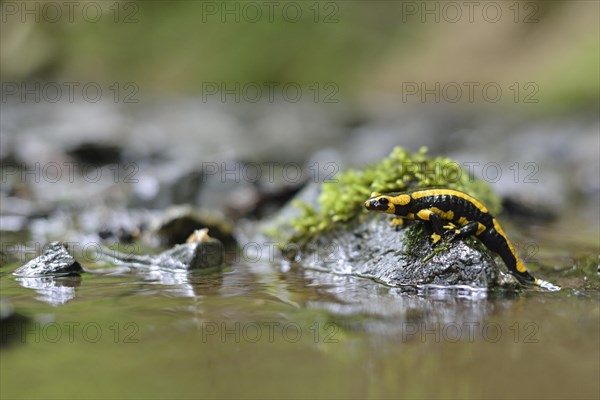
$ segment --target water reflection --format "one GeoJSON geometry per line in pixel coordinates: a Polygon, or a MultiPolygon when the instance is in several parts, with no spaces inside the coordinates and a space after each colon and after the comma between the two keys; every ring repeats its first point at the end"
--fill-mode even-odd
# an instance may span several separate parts
{"type": "Polygon", "coordinates": [[[144,274],[144,278],[154,284],[165,286],[162,290],[171,294],[182,297],[196,297],[197,295],[193,287],[190,283],[190,277],[188,272],[184,271],[179,271],[175,272],[171,271],[165,271],[158,269],[154,270],[151,270],[144,274]]]}
{"type": "Polygon", "coordinates": [[[23,287],[35,290],[40,295],[35,298],[53,306],[62,305],[75,298],[76,294],[76,288],[80,286],[82,278],[78,275],[70,275],[68,276],[56,276],[34,277],[19,277],[15,279],[23,287]]]}
{"type": "Polygon", "coordinates": [[[168,270],[157,267],[134,271],[137,275],[142,277],[151,284],[163,286],[159,290],[174,296],[192,298],[209,295],[217,293],[223,282],[222,274],[218,271],[208,272],[196,271],[168,270]]]}
{"type": "MultiPolygon", "coordinates": [[[[178,297],[192,299],[192,304],[187,303],[181,311],[187,316],[180,320],[184,324],[224,318],[258,320],[262,318],[305,319],[318,315],[334,323],[343,330],[388,335],[404,334],[408,331],[413,333],[430,330],[437,326],[465,328],[481,325],[495,313],[514,306],[515,302],[504,295],[491,295],[487,290],[464,287],[452,287],[429,286],[417,289],[389,287],[372,280],[349,275],[340,275],[307,269],[283,260],[264,262],[238,262],[221,269],[211,271],[191,270],[174,270],[155,265],[120,266],[89,271],[85,276],[86,282],[93,286],[96,278],[115,280],[115,284],[122,283],[123,278],[136,277],[135,286],[143,281],[143,290],[136,289],[133,293],[154,296],[178,297]]],[[[35,298],[55,306],[61,305],[75,298],[77,288],[83,280],[80,276],[57,277],[15,278],[21,286],[35,290],[40,296],[35,298]]]]}
{"type": "Polygon", "coordinates": [[[295,274],[297,279],[286,279],[290,283],[295,281],[297,285],[312,288],[315,293],[307,296],[304,306],[325,311],[331,315],[331,319],[342,325],[344,329],[391,335],[405,333],[407,329],[417,331],[441,325],[448,326],[467,327],[481,325],[503,303],[500,299],[489,300],[488,291],[466,287],[440,287],[432,286],[410,290],[403,288],[388,287],[369,279],[345,275],[337,275],[311,270],[292,269],[288,274],[295,274]]]}
{"type": "Polygon", "coordinates": [[[246,266],[252,273],[257,286],[260,282],[261,290],[285,303],[295,305],[297,308],[323,312],[327,319],[346,331],[360,331],[388,335],[404,334],[408,331],[414,333],[435,329],[441,326],[451,329],[462,329],[471,330],[482,327],[494,313],[513,307],[515,303],[511,297],[515,297],[515,293],[494,293],[487,290],[461,286],[447,287],[430,285],[418,288],[406,288],[390,287],[369,279],[348,275],[335,274],[308,269],[301,266],[280,261],[272,263],[250,263],[246,266]]]}

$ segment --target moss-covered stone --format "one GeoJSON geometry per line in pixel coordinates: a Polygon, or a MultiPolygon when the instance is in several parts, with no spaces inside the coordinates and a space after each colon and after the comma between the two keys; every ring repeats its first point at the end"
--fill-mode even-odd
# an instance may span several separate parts
{"type": "Polygon", "coordinates": [[[402,147],[395,147],[389,156],[379,162],[362,170],[350,169],[338,175],[335,182],[323,182],[316,205],[298,201],[292,204],[300,210],[299,215],[287,221],[282,221],[283,225],[289,224],[292,229],[286,229],[282,226],[270,230],[266,233],[277,238],[282,244],[293,243],[305,244],[319,235],[349,222],[366,214],[363,204],[372,192],[398,192],[416,189],[436,187],[449,188],[463,191],[482,201],[493,214],[500,211],[500,200],[485,183],[474,178],[456,162],[446,157],[430,157],[425,147],[414,153],[410,153],[402,147]],[[289,237],[286,232],[292,233],[289,237]]]}
{"type": "Polygon", "coordinates": [[[386,214],[370,213],[364,208],[364,203],[373,191],[382,192],[398,192],[431,187],[451,188],[466,192],[482,201],[493,214],[500,210],[500,202],[485,183],[472,178],[455,162],[448,158],[428,156],[424,147],[414,155],[397,146],[391,154],[380,162],[361,170],[349,170],[338,175],[337,181],[320,185],[312,184],[299,193],[295,201],[281,210],[279,214],[263,224],[263,232],[277,240],[285,256],[299,261],[304,267],[316,270],[368,278],[387,285],[404,287],[441,286],[445,287],[466,285],[471,288],[488,288],[498,285],[499,269],[492,254],[473,238],[451,241],[443,240],[434,246],[431,241],[431,226],[413,221],[401,230],[390,226],[392,217],[386,214]]]}

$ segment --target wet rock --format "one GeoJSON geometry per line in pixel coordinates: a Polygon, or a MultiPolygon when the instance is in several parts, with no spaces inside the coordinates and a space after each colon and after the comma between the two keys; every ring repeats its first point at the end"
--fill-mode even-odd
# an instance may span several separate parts
{"type": "Polygon", "coordinates": [[[77,274],[84,271],[81,266],[70,254],[67,247],[64,243],[56,242],[52,242],[45,250],[43,254],[30,261],[13,272],[14,275],[26,277],[35,277],[53,275],[64,275],[77,274]]]}
{"type": "Polygon", "coordinates": [[[116,255],[115,260],[119,265],[135,268],[159,268],[163,270],[206,270],[221,267],[223,260],[224,248],[222,243],[218,240],[214,238],[207,238],[201,242],[184,243],[176,246],[157,255],[116,255]]]}
{"type": "Polygon", "coordinates": [[[424,224],[415,223],[398,230],[389,225],[390,219],[384,216],[368,214],[363,222],[356,220],[343,229],[336,230],[322,236],[308,244],[297,256],[303,266],[318,270],[369,278],[391,286],[399,287],[408,286],[420,287],[425,285],[446,286],[465,285],[474,288],[487,288],[497,285],[499,269],[492,256],[472,239],[441,242],[433,246],[429,237],[431,233],[424,224]]]}
{"type": "Polygon", "coordinates": [[[209,239],[201,243],[185,243],[165,252],[161,253],[155,262],[162,267],[170,269],[190,269],[194,270],[207,269],[221,266],[223,262],[223,245],[218,239],[209,239]]]}

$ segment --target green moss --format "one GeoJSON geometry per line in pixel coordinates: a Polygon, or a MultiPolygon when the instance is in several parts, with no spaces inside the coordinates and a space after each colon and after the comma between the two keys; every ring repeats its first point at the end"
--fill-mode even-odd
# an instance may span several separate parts
{"type": "Polygon", "coordinates": [[[396,147],[387,158],[376,164],[361,170],[350,169],[338,175],[335,182],[323,183],[317,208],[299,201],[293,204],[301,210],[300,216],[289,222],[295,231],[290,242],[304,243],[317,236],[340,226],[367,212],[363,204],[373,191],[384,193],[404,191],[432,187],[450,188],[463,191],[482,201],[492,213],[500,212],[500,200],[492,192],[487,184],[472,177],[457,162],[445,157],[429,157],[425,147],[412,154],[400,147],[396,147]]]}

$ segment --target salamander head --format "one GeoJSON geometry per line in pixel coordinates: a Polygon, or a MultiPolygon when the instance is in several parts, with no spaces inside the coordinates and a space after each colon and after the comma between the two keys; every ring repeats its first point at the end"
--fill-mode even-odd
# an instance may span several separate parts
{"type": "Polygon", "coordinates": [[[373,211],[387,212],[388,213],[394,214],[395,210],[395,206],[391,200],[391,197],[387,195],[383,195],[377,192],[373,192],[370,198],[365,202],[365,206],[368,210],[373,211]]]}

